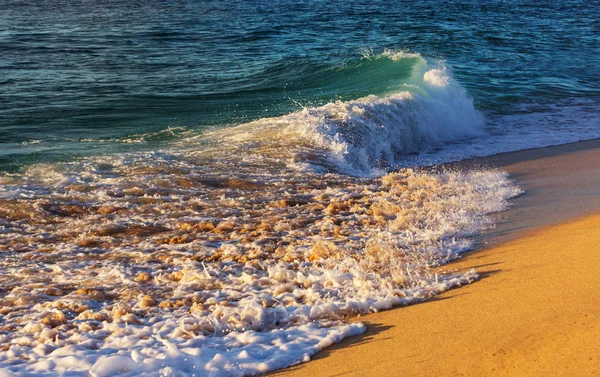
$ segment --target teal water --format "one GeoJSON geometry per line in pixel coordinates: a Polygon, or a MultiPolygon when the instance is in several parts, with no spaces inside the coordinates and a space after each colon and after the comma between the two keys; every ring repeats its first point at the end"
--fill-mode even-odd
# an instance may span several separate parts
{"type": "Polygon", "coordinates": [[[476,270],[455,272],[442,266],[475,246],[475,240],[521,192],[504,172],[480,170],[464,172],[412,167],[600,137],[600,3],[596,1],[388,1],[60,0],[0,0],[0,320],[1,324],[0,376],[246,376],[294,365],[343,338],[363,332],[366,327],[347,318],[421,301],[478,279],[476,270]]]}
{"type": "MultiPolygon", "coordinates": [[[[511,138],[490,141],[511,150],[600,136],[598,117],[600,98],[600,3],[593,1],[423,1],[416,4],[396,4],[385,1],[315,1],[235,2],[219,0],[207,2],[172,0],[158,3],[131,1],[31,1],[1,0],[0,15],[0,169],[14,171],[25,165],[42,161],[67,161],[87,155],[158,149],[166,142],[200,133],[208,127],[228,127],[263,118],[281,116],[306,107],[317,107],[336,100],[348,101],[371,95],[383,95],[403,90],[416,60],[374,59],[386,51],[417,53],[431,64],[444,65],[472,99],[476,109],[486,117],[484,131],[491,135],[521,135],[514,146],[511,138]],[[502,118],[531,113],[542,114],[537,118],[502,118]],[[522,142],[522,134],[528,135],[532,143],[522,142]],[[551,140],[545,140],[549,132],[556,136],[551,140]]],[[[503,149],[490,146],[491,153],[503,149]]],[[[485,142],[479,141],[481,149],[486,149],[485,142]]]]}

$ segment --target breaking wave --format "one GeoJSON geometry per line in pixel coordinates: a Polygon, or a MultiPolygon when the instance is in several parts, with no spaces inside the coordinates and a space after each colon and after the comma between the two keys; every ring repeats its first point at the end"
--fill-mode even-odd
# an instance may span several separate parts
{"type": "Polygon", "coordinates": [[[364,56],[363,64],[391,65],[410,60],[411,71],[393,91],[308,107],[284,116],[263,119],[190,137],[186,129],[138,136],[127,143],[168,138],[164,149],[88,157],[65,163],[40,163],[25,167],[18,173],[0,175],[0,320],[2,324],[0,366],[13,375],[85,375],[100,376],[169,375],[177,372],[185,375],[240,376],[260,373],[308,360],[312,354],[345,337],[363,332],[364,325],[346,321],[350,317],[419,301],[477,279],[476,271],[453,272],[441,267],[472,247],[472,237],[493,224],[489,214],[507,209],[509,199],[520,193],[504,173],[493,171],[424,171],[405,169],[384,173],[408,155],[479,134],[482,120],[466,94],[444,67],[430,67],[421,57],[387,53],[378,57],[364,56]]]}
{"type": "MultiPolygon", "coordinates": [[[[407,155],[427,151],[440,146],[482,134],[484,120],[463,88],[454,80],[446,67],[432,68],[421,56],[387,52],[375,58],[370,57],[362,58],[369,64],[390,68],[399,63],[405,71],[407,58],[411,63],[409,73],[389,88],[393,92],[369,95],[358,99],[333,101],[321,106],[308,107],[284,116],[260,119],[249,123],[204,134],[199,138],[218,144],[217,150],[247,154],[255,153],[286,160],[300,169],[310,168],[314,171],[332,171],[355,175],[369,175],[394,167],[407,155]]],[[[349,72],[357,74],[355,66],[349,72]]]]}

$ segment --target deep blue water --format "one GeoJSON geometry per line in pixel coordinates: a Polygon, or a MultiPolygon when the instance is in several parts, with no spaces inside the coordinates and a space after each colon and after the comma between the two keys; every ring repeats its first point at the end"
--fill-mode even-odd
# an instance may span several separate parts
{"type": "MultiPolygon", "coordinates": [[[[569,132],[569,137],[558,136],[541,144],[557,143],[598,136],[600,112],[600,1],[432,1],[406,2],[374,1],[186,1],[38,0],[34,1],[0,0],[0,170],[12,170],[39,161],[65,161],[87,155],[161,148],[164,143],[201,132],[208,127],[229,127],[265,117],[279,116],[307,107],[316,107],[337,100],[347,101],[371,95],[384,95],[402,89],[414,65],[409,58],[404,64],[371,60],[386,51],[418,53],[431,64],[445,65],[487,120],[484,129],[491,135],[505,135],[517,130],[534,138],[550,133],[569,132]],[[538,112],[540,117],[520,119],[518,115],[538,112]],[[122,143],[132,137],[143,138],[142,143],[122,143]]],[[[510,149],[539,146],[541,142],[521,143],[510,149]]]]}

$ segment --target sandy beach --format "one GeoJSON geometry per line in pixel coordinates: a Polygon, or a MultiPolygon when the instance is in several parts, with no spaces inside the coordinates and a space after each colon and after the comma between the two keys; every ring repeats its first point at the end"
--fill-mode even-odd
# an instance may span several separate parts
{"type": "Polygon", "coordinates": [[[598,310],[600,303],[598,266],[600,259],[600,140],[505,154],[463,162],[460,167],[470,166],[495,167],[509,172],[526,193],[513,201],[513,208],[501,214],[499,226],[483,235],[477,250],[444,268],[460,270],[475,268],[480,275],[480,282],[452,290],[424,303],[368,315],[359,319],[368,325],[366,334],[350,338],[317,354],[312,361],[271,374],[278,376],[507,376],[588,376],[600,374],[600,317],[598,310]]]}
{"type": "Polygon", "coordinates": [[[600,85],[598,1],[421,1],[411,4],[383,1],[113,1],[0,1],[0,377],[147,377],[338,376],[342,375],[389,376],[585,376],[600,372],[599,295],[600,201],[600,85]]]}

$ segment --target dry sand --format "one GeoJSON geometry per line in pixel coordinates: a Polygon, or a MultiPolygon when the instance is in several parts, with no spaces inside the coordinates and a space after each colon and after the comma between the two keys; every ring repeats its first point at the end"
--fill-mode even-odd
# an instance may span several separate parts
{"type": "Polygon", "coordinates": [[[482,277],[480,281],[465,287],[453,290],[425,303],[369,315],[360,319],[369,325],[364,335],[348,339],[316,355],[311,362],[273,373],[278,376],[600,376],[600,218],[600,140],[570,145],[513,153],[469,161],[467,165],[499,167],[510,172],[527,193],[516,200],[514,208],[503,214],[504,221],[481,241],[490,245],[482,250],[473,252],[447,267],[454,269],[476,268],[482,277]]]}

